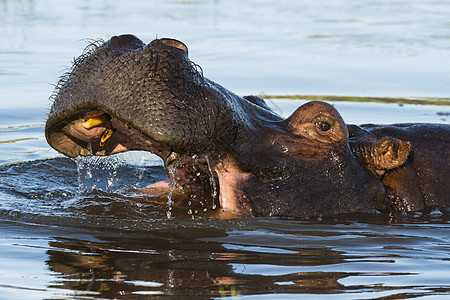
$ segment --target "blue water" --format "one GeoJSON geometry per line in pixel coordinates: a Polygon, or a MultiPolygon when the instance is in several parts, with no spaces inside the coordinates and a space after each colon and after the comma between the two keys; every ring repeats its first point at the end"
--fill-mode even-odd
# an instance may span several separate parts
{"type": "MultiPolygon", "coordinates": [[[[414,98],[450,98],[450,2],[434,0],[353,1],[349,0],[295,1],[46,1],[23,1],[1,0],[0,5],[0,250],[0,299],[129,298],[168,296],[203,298],[240,297],[244,299],[305,298],[310,299],[445,298],[450,297],[450,213],[444,210],[404,215],[363,215],[303,220],[264,218],[211,221],[196,213],[193,220],[167,220],[165,200],[143,197],[135,189],[166,177],[161,161],[148,153],[131,153],[104,159],[73,160],[62,157],[48,146],[43,135],[43,128],[54,85],[88,43],[87,39],[107,39],[113,35],[132,32],[148,43],[157,36],[178,38],[188,45],[190,58],[203,68],[204,75],[238,94],[372,96],[414,98]]],[[[347,123],[372,123],[417,122],[450,123],[450,106],[341,102],[335,102],[347,123]]],[[[270,107],[286,117],[305,100],[268,100],[270,107]]]]}

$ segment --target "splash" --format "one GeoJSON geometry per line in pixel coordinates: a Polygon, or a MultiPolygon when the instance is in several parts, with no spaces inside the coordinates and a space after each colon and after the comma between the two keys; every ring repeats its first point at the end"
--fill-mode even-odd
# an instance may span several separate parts
{"type": "Polygon", "coordinates": [[[173,196],[174,189],[177,184],[177,180],[175,179],[179,176],[177,173],[177,166],[176,168],[177,163],[175,163],[167,168],[168,173],[171,181],[169,185],[170,189],[170,190],[167,196],[167,201],[168,209],[166,213],[167,217],[167,219],[171,219],[172,217],[172,211],[174,203],[173,196]]]}
{"type": "Polygon", "coordinates": [[[115,155],[102,157],[98,156],[78,157],[75,160],[77,164],[78,180],[78,187],[80,192],[84,192],[92,190],[99,190],[107,192],[115,191],[122,186],[126,186],[130,187],[139,188],[146,185],[148,181],[148,168],[153,168],[162,164],[160,159],[155,159],[154,155],[143,152],[129,152],[115,155]]]}
{"type": "Polygon", "coordinates": [[[216,182],[214,179],[214,173],[211,165],[210,158],[208,155],[205,155],[205,159],[207,163],[209,173],[210,177],[209,175],[210,184],[212,188],[212,196],[211,194],[213,201],[212,208],[213,210],[216,209],[216,205],[215,200],[216,199],[218,194],[216,182]]]}
{"type": "Polygon", "coordinates": [[[79,189],[82,192],[96,189],[104,191],[112,191],[117,186],[118,180],[118,170],[123,162],[117,157],[104,157],[90,156],[88,157],[79,157],[76,159],[77,165],[79,189]]]}

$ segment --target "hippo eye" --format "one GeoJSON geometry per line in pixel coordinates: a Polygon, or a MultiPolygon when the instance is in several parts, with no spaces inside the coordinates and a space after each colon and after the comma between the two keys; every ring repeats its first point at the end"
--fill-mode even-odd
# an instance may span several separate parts
{"type": "Polygon", "coordinates": [[[316,125],[319,131],[319,132],[323,132],[324,133],[331,129],[331,125],[328,122],[324,121],[319,121],[316,125]]]}

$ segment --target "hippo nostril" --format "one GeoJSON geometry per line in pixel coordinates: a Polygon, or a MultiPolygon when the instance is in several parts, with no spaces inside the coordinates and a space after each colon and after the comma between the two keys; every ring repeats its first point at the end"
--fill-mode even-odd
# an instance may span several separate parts
{"type": "Polygon", "coordinates": [[[120,48],[125,46],[128,48],[136,49],[141,47],[145,44],[139,39],[135,36],[131,34],[122,34],[124,35],[115,36],[111,37],[109,42],[112,47],[116,48],[120,48]]]}
{"type": "Polygon", "coordinates": [[[112,37],[111,37],[110,41],[112,46],[118,48],[121,46],[121,42],[119,37],[118,36],[114,36],[112,37]]]}
{"type": "Polygon", "coordinates": [[[186,45],[180,41],[179,41],[175,39],[166,38],[162,38],[160,41],[165,44],[183,50],[188,54],[188,49],[186,45]]]}

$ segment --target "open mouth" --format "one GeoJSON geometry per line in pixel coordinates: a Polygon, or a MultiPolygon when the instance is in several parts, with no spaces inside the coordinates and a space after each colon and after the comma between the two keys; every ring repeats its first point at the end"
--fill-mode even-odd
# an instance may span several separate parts
{"type": "Polygon", "coordinates": [[[200,204],[214,209],[219,207],[219,185],[217,175],[214,170],[213,159],[212,155],[188,155],[178,152],[166,145],[155,140],[112,115],[100,110],[90,110],[60,122],[47,129],[47,137],[55,149],[71,157],[96,155],[101,156],[136,150],[137,151],[148,151],[160,157],[163,161],[168,176],[167,180],[154,183],[142,189],[143,193],[168,194],[178,199],[190,204],[200,204]]]}

